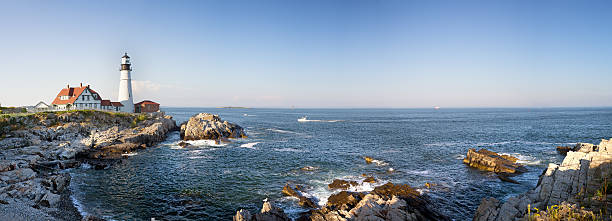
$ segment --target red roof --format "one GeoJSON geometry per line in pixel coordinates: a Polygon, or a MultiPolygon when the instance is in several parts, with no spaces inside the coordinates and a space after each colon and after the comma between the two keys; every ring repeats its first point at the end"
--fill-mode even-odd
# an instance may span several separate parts
{"type": "Polygon", "coordinates": [[[111,106],[111,101],[109,100],[101,100],[101,106],[111,106]]]}
{"type": "Polygon", "coordinates": [[[143,101],[142,101],[138,103],[134,104],[136,105],[149,104],[159,105],[160,104],[149,100],[145,100],[143,101]]]}
{"type": "Polygon", "coordinates": [[[90,86],[83,86],[81,87],[77,87],[63,88],[56,97],[52,103],[52,104],[59,105],[66,104],[70,104],[74,103],[79,96],[88,88],[91,93],[96,95],[93,100],[99,100],[101,99],[99,94],[93,90],[88,87],[90,86]],[[67,96],[70,97],[66,100],[63,100],[62,101],[61,96],[67,96]]]}
{"type": "Polygon", "coordinates": [[[115,107],[123,107],[124,105],[119,102],[111,102],[111,105],[115,107]]]}

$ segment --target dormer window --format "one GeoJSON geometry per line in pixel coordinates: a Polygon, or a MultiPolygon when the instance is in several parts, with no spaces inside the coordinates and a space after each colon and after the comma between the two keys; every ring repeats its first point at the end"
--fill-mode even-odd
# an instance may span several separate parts
{"type": "Polygon", "coordinates": [[[69,96],[67,96],[63,95],[65,96],[60,96],[60,100],[68,100],[69,98],[69,96]]]}

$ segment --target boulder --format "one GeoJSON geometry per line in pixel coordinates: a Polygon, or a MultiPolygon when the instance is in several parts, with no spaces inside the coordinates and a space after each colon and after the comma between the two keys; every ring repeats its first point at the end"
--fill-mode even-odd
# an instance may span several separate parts
{"type": "Polygon", "coordinates": [[[289,196],[295,197],[299,199],[299,205],[304,207],[313,208],[317,208],[318,206],[314,199],[305,196],[300,192],[301,188],[298,184],[293,187],[291,187],[290,183],[287,183],[283,188],[282,193],[289,196]]]}
{"type": "Polygon", "coordinates": [[[557,146],[556,149],[558,153],[565,156],[567,153],[568,152],[573,150],[573,148],[569,146],[557,146]]]}
{"type": "Polygon", "coordinates": [[[47,207],[57,207],[58,204],[60,200],[60,195],[51,193],[52,192],[48,192],[48,193],[44,195],[40,201],[39,200],[40,205],[47,207]]]}
{"type": "Polygon", "coordinates": [[[337,189],[346,190],[350,188],[351,187],[356,186],[359,184],[355,181],[349,181],[338,179],[334,179],[334,180],[332,183],[328,184],[329,189],[337,189]]]}
{"type": "Polygon", "coordinates": [[[474,148],[469,149],[467,154],[463,161],[465,163],[472,167],[477,168],[481,170],[489,171],[497,173],[505,173],[509,174],[520,173],[526,172],[526,168],[521,165],[522,164],[516,163],[518,159],[514,157],[507,155],[500,155],[494,152],[485,149],[481,149],[477,151],[474,148]]]}
{"type": "Polygon", "coordinates": [[[183,147],[181,148],[191,147],[193,146],[189,143],[182,141],[178,143],[178,146],[183,147]]]}
{"type": "Polygon", "coordinates": [[[240,210],[235,213],[237,214],[233,217],[233,221],[251,221],[251,215],[249,211],[248,210],[240,209],[240,210]]]}
{"type": "Polygon", "coordinates": [[[327,207],[332,210],[349,210],[355,206],[365,195],[364,193],[351,192],[345,191],[341,191],[341,192],[334,194],[331,195],[328,199],[326,206],[327,207]]]}
{"type": "Polygon", "coordinates": [[[281,208],[279,208],[266,201],[263,205],[261,210],[260,213],[256,214],[253,216],[253,220],[258,221],[286,221],[290,220],[281,208]]]}
{"type": "Polygon", "coordinates": [[[374,177],[370,176],[366,177],[363,181],[365,183],[376,183],[377,181],[374,177]]]}
{"type": "Polygon", "coordinates": [[[230,123],[226,121],[221,120],[218,115],[214,115],[206,113],[202,113],[192,116],[186,124],[181,125],[180,130],[180,135],[183,140],[194,140],[211,139],[216,140],[226,138],[246,138],[247,136],[242,127],[236,124],[230,123]]]}

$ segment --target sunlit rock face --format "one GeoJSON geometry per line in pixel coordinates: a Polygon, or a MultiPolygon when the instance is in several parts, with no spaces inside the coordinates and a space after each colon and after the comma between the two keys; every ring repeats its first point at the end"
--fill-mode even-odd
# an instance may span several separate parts
{"type": "Polygon", "coordinates": [[[561,165],[551,163],[541,176],[536,188],[518,196],[509,198],[506,202],[502,203],[492,198],[483,199],[474,216],[474,220],[512,220],[525,217],[528,212],[528,208],[542,210],[555,205],[570,208],[576,207],[591,211],[612,211],[612,204],[607,203],[611,199],[608,188],[612,171],[612,141],[603,139],[598,145],[579,143],[568,152],[561,165]]]}
{"type": "Polygon", "coordinates": [[[181,138],[184,140],[199,140],[210,139],[214,140],[230,138],[246,138],[247,136],[242,127],[236,124],[221,120],[218,115],[215,115],[207,113],[200,113],[190,118],[186,124],[181,125],[181,138]]]}

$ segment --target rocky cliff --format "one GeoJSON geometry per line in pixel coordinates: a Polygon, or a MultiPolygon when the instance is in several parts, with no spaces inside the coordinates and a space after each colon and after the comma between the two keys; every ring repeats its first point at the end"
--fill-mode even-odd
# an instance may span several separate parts
{"type": "Polygon", "coordinates": [[[608,204],[611,199],[610,177],[612,176],[611,161],[612,163],[612,141],[603,139],[599,145],[580,143],[570,150],[561,165],[550,164],[541,176],[536,188],[518,196],[509,198],[505,203],[493,198],[487,198],[483,199],[474,216],[474,220],[514,220],[527,219],[538,220],[554,213],[563,220],[573,218],[581,214],[586,217],[594,217],[598,219],[609,219],[612,208],[612,204],[608,204]]]}
{"type": "Polygon", "coordinates": [[[70,176],[61,170],[78,166],[85,161],[94,164],[96,169],[102,169],[114,159],[121,158],[123,153],[128,153],[139,148],[146,148],[164,140],[168,132],[176,129],[176,125],[170,116],[165,116],[161,113],[151,114],[131,114],[95,111],[68,111],[60,112],[41,113],[20,115],[0,115],[0,208],[1,214],[0,219],[20,220],[29,220],[29,216],[47,220],[73,220],[80,216],[70,201],[68,188],[70,181],[70,176]]]}

